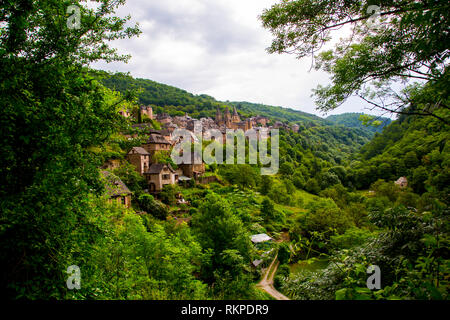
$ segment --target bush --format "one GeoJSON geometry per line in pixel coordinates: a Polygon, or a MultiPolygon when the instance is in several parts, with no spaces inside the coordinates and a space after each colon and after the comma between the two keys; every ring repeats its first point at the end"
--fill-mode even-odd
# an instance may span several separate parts
{"type": "Polygon", "coordinates": [[[161,201],[168,205],[173,206],[176,204],[176,196],[177,190],[176,186],[172,185],[164,185],[162,190],[160,194],[161,201]]]}
{"type": "Polygon", "coordinates": [[[148,194],[141,194],[138,199],[138,201],[140,208],[150,214],[154,217],[161,220],[165,220],[167,218],[168,214],[168,210],[166,206],[160,202],[156,200],[155,200],[153,196],[148,194]]]}
{"type": "Polygon", "coordinates": [[[284,243],[281,243],[278,252],[278,259],[282,265],[287,264],[289,261],[291,256],[291,252],[289,247],[288,244],[284,243]]]}
{"type": "Polygon", "coordinates": [[[310,193],[317,195],[320,191],[321,190],[319,184],[315,178],[311,178],[306,182],[305,189],[310,193]]]}
{"type": "Polygon", "coordinates": [[[361,245],[369,239],[375,236],[375,234],[367,230],[360,229],[355,227],[346,230],[344,234],[340,235],[336,235],[331,237],[331,244],[334,248],[339,249],[348,249],[357,246],[361,245]]]}
{"type": "Polygon", "coordinates": [[[340,234],[353,225],[352,221],[346,212],[337,207],[335,203],[331,200],[319,200],[311,206],[309,211],[307,214],[300,218],[301,226],[305,233],[317,232],[321,233],[333,230],[340,234]]]}

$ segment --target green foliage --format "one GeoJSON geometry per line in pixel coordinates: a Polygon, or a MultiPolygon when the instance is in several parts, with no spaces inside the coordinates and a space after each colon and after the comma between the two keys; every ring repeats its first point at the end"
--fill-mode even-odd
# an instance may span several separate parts
{"type": "Polygon", "coordinates": [[[375,133],[376,132],[382,132],[383,128],[391,123],[391,119],[382,117],[377,118],[373,116],[366,115],[362,113],[345,113],[337,115],[331,115],[326,118],[326,120],[330,121],[339,125],[345,126],[346,127],[357,128],[375,133]]]}
{"type": "Polygon", "coordinates": [[[305,234],[310,234],[315,231],[322,233],[329,233],[333,234],[336,232],[340,234],[353,225],[353,222],[346,212],[337,207],[333,201],[321,199],[310,206],[310,208],[306,215],[300,217],[300,225],[305,234]]]}
{"type": "Polygon", "coordinates": [[[270,192],[272,185],[272,179],[270,176],[266,175],[265,175],[261,177],[261,181],[259,187],[259,191],[262,195],[266,195],[270,192]]]}
{"type": "Polygon", "coordinates": [[[245,230],[243,223],[239,218],[232,214],[229,204],[217,194],[209,193],[199,211],[193,218],[192,225],[195,234],[203,248],[211,256],[211,264],[202,266],[202,278],[209,282],[218,281],[218,286],[216,294],[222,294],[227,297],[239,295],[240,296],[245,295],[249,289],[246,275],[242,265],[250,262],[251,246],[249,234],[245,230]],[[224,286],[226,289],[224,293],[224,286]]]}
{"type": "Polygon", "coordinates": [[[167,234],[162,226],[154,225],[149,233],[145,228],[140,217],[134,214],[126,214],[118,218],[120,223],[110,225],[109,236],[104,238],[99,247],[92,253],[92,257],[81,266],[83,281],[81,290],[74,293],[69,293],[73,298],[80,299],[88,298],[103,299],[204,299],[207,295],[206,285],[197,280],[193,274],[198,271],[202,258],[201,247],[190,234],[189,229],[185,228],[174,234],[167,234]]]}
{"type": "MultiPolygon", "coordinates": [[[[283,284],[282,290],[292,297],[302,299],[448,299],[448,275],[450,271],[447,257],[444,252],[449,240],[448,231],[448,209],[444,207],[436,208],[433,213],[429,212],[416,212],[402,206],[385,209],[381,212],[377,211],[370,215],[371,221],[384,230],[373,237],[368,237],[363,245],[335,254],[331,264],[320,273],[308,274],[300,274],[291,278],[283,284]],[[369,265],[378,265],[382,273],[382,289],[377,291],[367,291],[366,282],[368,276],[366,270],[369,265]]],[[[355,230],[349,228],[348,233],[341,236],[334,236],[332,241],[344,241],[345,246],[347,234],[361,238],[356,241],[362,241],[365,236],[359,231],[354,235],[355,230]]],[[[354,243],[350,240],[349,245],[354,243]]]]}
{"type": "Polygon", "coordinates": [[[127,162],[125,162],[119,167],[113,170],[113,173],[120,178],[123,183],[133,192],[137,193],[139,195],[142,191],[147,185],[145,180],[136,170],[134,166],[127,162]]]}
{"type": "Polygon", "coordinates": [[[320,86],[314,91],[318,107],[325,112],[336,108],[353,95],[359,96],[381,110],[400,113],[434,117],[449,125],[448,100],[448,65],[449,49],[445,34],[449,24],[447,16],[449,6],[447,1],[441,0],[432,2],[402,1],[401,6],[396,2],[385,2],[378,4],[379,14],[377,21],[373,21],[373,11],[369,11],[371,2],[355,1],[341,3],[337,1],[330,2],[294,0],[281,2],[264,11],[261,17],[264,27],[270,30],[275,38],[268,49],[269,53],[295,53],[299,58],[315,54],[318,50],[316,69],[321,69],[331,74],[332,83],[326,87],[320,86]],[[330,34],[339,27],[348,26],[354,36],[340,39],[333,50],[320,51],[323,46],[333,38],[330,34]],[[403,80],[416,80],[429,81],[424,85],[407,86],[400,94],[391,89],[392,82],[403,80]],[[411,101],[415,101],[413,111],[404,109],[411,101]],[[423,71],[422,66],[427,65],[427,70],[423,71]]]}
{"type": "Polygon", "coordinates": [[[5,262],[5,276],[1,278],[0,288],[9,298],[48,299],[62,299],[66,292],[64,277],[67,267],[88,257],[89,251],[98,238],[96,231],[98,227],[92,214],[92,194],[101,194],[102,188],[97,167],[101,165],[100,159],[88,148],[101,145],[122,126],[122,120],[117,112],[125,98],[113,94],[89,75],[85,67],[88,63],[100,60],[121,61],[128,59],[109,47],[109,40],[129,37],[140,33],[136,27],[126,27],[127,18],[115,17],[114,12],[123,1],[116,2],[117,6],[110,6],[110,1],[101,1],[99,9],[86,9],[80,1],[43,1],[1,2],[2,21],[0,28],[0,59],[1,133],[0,195],[2,227],[0,233],[1,260],[5,262]],[[69,4],[75,4],[82,8],[81,25],[77,31],[68,29],[65,12],[69,4]]]}
{"type": "Polygon", "coordinates": [[[288,265],[286,264],[280,264],[278,267],[276,274],[274,277],[274,287],[278,289],[281,288],[282,285],[284,281],[284,279],[288,278],[290,274],[290,269],[288,265]]]}
{"type": "Polygon", "coordinates": [[[291,251],[288,244],[284,243],[281,243],[278,250],[278,260],[279,260],[281,265],[284,265],[288,263],[290,259],[291,255],[291,251]]]}
{"type": "Polygon", "coordinates": [[[280,173],[284,175],[289,176],[293,174],[294,172],[294,168],[293,164],[289,162],[284,162],[286,163],[281,164],[279,170],[280,173]]]}
{"type": "Polygon", "coordinates": [[[166,206],[160,202],[154,199],[155,198],[151,195],[145,193],[140,195],[138,199],[139,207],[146,212],[150,214],[154,217],[161,220],[166,220],[166,219],[168,215],[168,210],[166,206]]]}
{"type": "Polygon", "coordinates": [[[315,178],[311,178],[306,182],[305,189],[305,190],[313,194],[317,194],[316,195],[320,192],[320,188],[319,184],[315,178]]]}
{"type": "Polygon", "coordinates": [[[249,165],[245,164],[241,164],[239,165],[227,165],[221,166],[219,170],[219,174],[223,177],[229,182],[240,186],[244,188],[255,187],[259,182],[260,176],[256,169],[249,165]]]}
{"type": "Polygon", "coordinates": [[[176,203],[176,195],[178,191],[178,188],[174,185],[166,184],[168,185],[164,185],[162,190],[159,195],[159,196],[164,203],[170,206],[174,206],[176,203]]]}
{"type": "Polygon", "coordinates": [[[334,248],[339,249],[347,249],[364,244],[368,239],[373,238],[375,234],[367,230],[360,229],[355,227],[353,227],[346,230],[344,234],[331,236],[330,243],[334,248]]]}

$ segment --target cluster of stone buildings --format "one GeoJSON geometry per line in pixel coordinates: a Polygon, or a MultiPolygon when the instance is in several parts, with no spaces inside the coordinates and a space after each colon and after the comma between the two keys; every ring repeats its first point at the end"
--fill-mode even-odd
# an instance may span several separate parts
{"type": "Polygon", "coordinates": [[[176,142],[165,138],[160,130],[152,130],[146,142],[139,147],[133,147],[127,155],[127,159],[135,168],[135,170],[145,178],[148,184],[148,191],[151,193],[157,193],[161,191],[166,184],[174,184],[178,183],[180,179],[184,181],[192,179],[197,179],[205,173],[205,165],[201,160],[197,154],[191,153],[191,161],[179,165],[175,171],[169,164],[158,163],[156,156],[158,152],[166,152],[169,156],[172,148],[176,142]]]}
{"type": "MultiPolygon", "coordinates": [[[[141,118],[146,117],[158,121],[162,127],[161,134],[167,139],[174,130],[179,129],[186,129],[194,132],[196,128],[200,128],[204,131],[215,129],[220,130],[224,135],[227,129],[240,130],[246,131],[253,128],[257,130],[261,127],[268,128],[291,130],[295,132],[299,132],[299,125],[297,124],[290,125],[276,120],[272,125],[269,126],[270,121],[267,117],[261,116],[255,116],[242,120],[235,107],[233,107],[233,111],[231,113],[227,105],[223,112],[217,107],[215,119],[203,117],[199,119],[192,118],[187,113],[183,116],[175,116],[173,117],[166,113],[156,114],[156,117],[153,113],[152,106],[141,106],[139,110],[141,118]]],[[[130,111],[122,111],[120,112],[123,116],[128,117],[132,115],[130,111]]],[[[146,124],[140,124],[144,126],[146,124]]]]}
{"type": "MultiPolygon", "coordinates": [[[[147,141],[138,147],[133,147],[127,155],[127,160],[134,166],[136,171],[146,179],[149,193],[158,193],[163,189],[164,185],[177,183],[201,177],[205,171],[205,165],[198,154],[192,153],[190,163],[180,164],[176,170],[168,164],[159,163],[156,156],[160,151],[169,154],[174,146],[181,141],[173,138],[172,133],[177,129],[185,129],[191,132],[191,144],[199,141],[193,132],[202,132],[203,136],[211,129],[218,129],[223,135],[223,141],[226,141],[226,130],[230,129],[246,131],[252,129],[258,130],[276,128],[290,129],[298,133],[299,125],[289,126],[278,121],[269,126],[270,121],[267,117],[255,116],[242,120],[234,106],[232,114],[227,106],[223,113],[217,107],[215,119],[207,118],[194,119],[187,114],[173,117],[165,113],[154,115],[151,105],[139,107],[140,117],[126,109],[119,112],[124,117],[135,117],[142,120],[146,118],[158,121],[161,125],[161,130],[153,130],[151,123],[147,122],[131,125],[149,136],[147,141]]],[[[120,192],[109,192],[110,196],[129,207],[131,191],[116,177],[115,184],[120,187],[120,192]]],[[[108,160],[102,168],[114,169],[121,165],[119,160],[108,160]]],[[[111,176],[104,171],[104,175],[111,180],[111,176]]],[[[130,135],[129,139],[137,135],[130,135]]]]}

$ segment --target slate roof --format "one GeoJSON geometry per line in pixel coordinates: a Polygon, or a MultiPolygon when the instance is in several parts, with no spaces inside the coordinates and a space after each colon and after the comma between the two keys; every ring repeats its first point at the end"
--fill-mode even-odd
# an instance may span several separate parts
{"type": "Polygon", "coordinates": [[[169,165],[157,163],[153,163],[155,164],[151,164],[151,165],[146,173],[147,174],[157,174],[161,173],[161,171],[165,168],[163,167],[168,167],[169,170],[174,173],[175,172],[169,163],[169,165]]]}
{"type": "Polygon", "coordinates": [[[145,148],[139,147],[133,147],[128,154],[136,154],[145,155],[149,155],[151,154],[144,149],[145,148]]]}
{"type": "Polygon", "coordinates": [[[158,134],[152,133],[147,141],[147,143],[151,143],[166,144],[171,144],[160,134],[158,134]]]}
{"type": "Polygon", "coordinates": [[[133,193],[128,189],[128,188],[121,180],[121,179],[110,172],[108,171],[101,171],[102,175],[106,178],[106,182],[105,186],[107,194],[111,197],[116,197],[124,195],[129,195],[133,193]]]}

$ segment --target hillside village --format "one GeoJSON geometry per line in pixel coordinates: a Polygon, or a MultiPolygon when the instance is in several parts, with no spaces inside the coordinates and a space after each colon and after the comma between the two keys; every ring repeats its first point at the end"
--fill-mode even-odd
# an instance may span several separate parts
{"type": "MultiPolygon", "coordinates": [[[[200,154],[192,152],[189,163],[181,163],[176,170],[170,164],[158,163],[157,154],[161,152],[170,152],[175,145],[181,141],[173,139],[172,133],[177,129],[185,129],[191,131],[191,143],[199,141],[194,133],[196,128],[201,128],[203,138],[208,138],[208,130],[215,129],[219,130],[223,136],[223,141],[226,141],[226,129],[247,131],[253,128],[258,134],[260,130],[281,129],[299,132],[299,124],[290,125],[279,121],[272,121],[268,118],[263,116],[255,116],[242,120],[234,106],[232,114],[227,105],[223,112],[217,107],[215,119],[205,117],[198,119],[190,117],[186,112],[184,116],[171,116],[166,113],[154,114],[151,106],[139,106],[138,113],[127,110],[123,110],[118,113],[124,117],[138,121],[145,118],[146,122],[136,123],[131,126],[148,136],[147,141],[140,146],[134,147],[127,153],[126,160],[135,167],[136,172],[145,178],[148,185],[147,192],[156,196],[163,190],[165,185],[173,185],[193,180],[197,182],[209,181],[216,181],[216,179],[210,179],[202,180],[205,170],[205,165],[200,154]],[[161,130],[153,129],[153,121],[157,121],[161,126],[161,130]]],[[[131,207],[131,192],[121,180],[116,176],[117,191],[108,190],[109,195],[118,202],[123,204],[127,207],[131,207]]],[[[121,164],[118,160],[108,159],[101,169],[115,169],[121,164]]],[[[125,135],[130,139],[136,136],[125,135]]]]}

